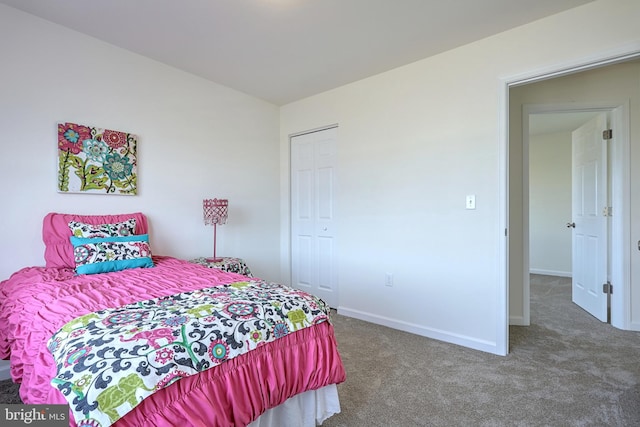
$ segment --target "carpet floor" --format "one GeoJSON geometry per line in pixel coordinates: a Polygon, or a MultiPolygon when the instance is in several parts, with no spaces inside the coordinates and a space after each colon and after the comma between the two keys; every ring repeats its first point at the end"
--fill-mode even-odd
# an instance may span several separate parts
{"type": "MultiPolygon", "coordinates": [[[[460,347],[335,314],[333,320],[340,351],[347,373],[347,380],[338,387],[343,412],[324,422],[323,427],[418,426],[563,426],[640,426],[640,333],[619,330],[594,318],[572,303],[570,279],[537,275],[531,275],[531,327],[510,326],[510,354],[504,357],[460,347]]],[[[0,381],[0,403],[20,403],[16,385],[8,381],[0,381]]]]}
{"type": "Polygon", "coordinates": [[[571,281],[567,278],[531,275],[531,327],[510,326],[510,352],[505,358],[425,338],[345,317],[336,316],[335,327],[340,350],[347,372],[347,381],[339,386],[342,412],[324,422],[323,427],[378,426],[601,426],[640,426],[640,333],[620,330],[599,321],[571,302],[571,281]]]}

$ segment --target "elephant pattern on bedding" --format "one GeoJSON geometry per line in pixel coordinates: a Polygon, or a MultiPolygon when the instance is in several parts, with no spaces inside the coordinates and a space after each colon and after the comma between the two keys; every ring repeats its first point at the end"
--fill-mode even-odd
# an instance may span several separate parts
{"type": "Polygon", "coordinates": [[[147,388],[143,382],[141,377],[134,373],[120,379],[118,382],[109,386],[96,397],[96,401],[101,409],[109,418],[112,423],[120,417],[115,409],[126,402],[133,408],[137,403],[136,391],[139,389],[150,391],[154,391],[154,388],[147,388]]]}

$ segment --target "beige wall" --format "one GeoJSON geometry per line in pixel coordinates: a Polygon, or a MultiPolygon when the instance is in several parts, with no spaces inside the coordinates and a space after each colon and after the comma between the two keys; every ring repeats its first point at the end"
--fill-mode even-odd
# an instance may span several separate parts
{"type": "Polygon", "coordinates": [[[570,277],[572,265],[571,252],[571,231],[565,226],[571,219],[571,133],[567,132],[531,135],[529,141],[529,168],[530,256],[530,271],[535,273],[570,277]]]}
{"type": "MultiPolygon", "coordinates": [[[[502,185],[506,167],[501,146],[504,113],[500,99],[505,89],[505,81],[538,71],[561,68],[568,63],[584,62],[616,52],[640,51],[640,34],[635,17],[640,16],[640,2],[604,0],[574,9],[439,55],[284,106],[281,110],[281,178],[282,212],[288,212],[289,134],[338,122],[338,191],[336,195],[339,254],[340,312],[423,335],[497,353],[506,352],[507,314],[504,244],[504,221],[502,185]],[[476,194],[477,210],[465,210],[465,195],[476,194]],[[385,272],[394,272],[395,285],[391,288],[383,286],[385,272]],[[617,22],[612,26],[602,26],[601,22],[617,22]]],[[[288,218],[283,217],[282,271],[288,270],[288,218]]]]}
{"type": "Polygon", "coordinates": [[[187,258],[212,255],[213,230],[202,221],[202,198],[229,198],[229,222],[218,229],[218,255],[243,256],[257,275],[279,281],[279,230],[278,107],[13,9],[0,4],[0,121],[2,153],[0,157],[0,281],[24,266],[43,265],[42,218],[49,211],[87,214],[141,211],[149,216],[151,245],[154,253],[187,258]],[[137,196],[60,194],[56,192],[57,126],[60,120],[131,132],[138,135],[139,184],[137,196]]]}

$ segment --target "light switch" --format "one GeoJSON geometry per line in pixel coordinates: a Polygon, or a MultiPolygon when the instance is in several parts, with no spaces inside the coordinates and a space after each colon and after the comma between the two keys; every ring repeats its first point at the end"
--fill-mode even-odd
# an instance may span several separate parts
{"type": "Polygon", "coordinates": [[[467,195],[466,198],[466,209],[474,209],[476,208],[476,204],[475,195],[467,195]]]}

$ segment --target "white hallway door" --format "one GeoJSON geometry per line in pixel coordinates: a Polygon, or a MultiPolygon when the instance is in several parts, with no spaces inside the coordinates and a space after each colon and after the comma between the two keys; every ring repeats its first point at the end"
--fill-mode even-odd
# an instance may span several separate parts
{"type": "Polygon", "coordinates": [[[338,297],[336,263],[336,237],[334,228],[335,212],[334,206],[337,132],[337,128],[334,127],[291,137],[291,277],[293,287],[313,294],[321,298],[330,306],[334,308],[338,307],[338,297]]]}
{"type": "Polygon", "coordinates": [[[579,128],[572,133],[572,223],[566,224],[572,228],[572,301],[603,322],[607,322],[608,297],[603,291],[603,286],[608,280],[608,218],[609,214],[607,158],[608,154],[607,141],[603,139],[603,133],[607,128],[607,113],[602,113],[579,128]]]}

